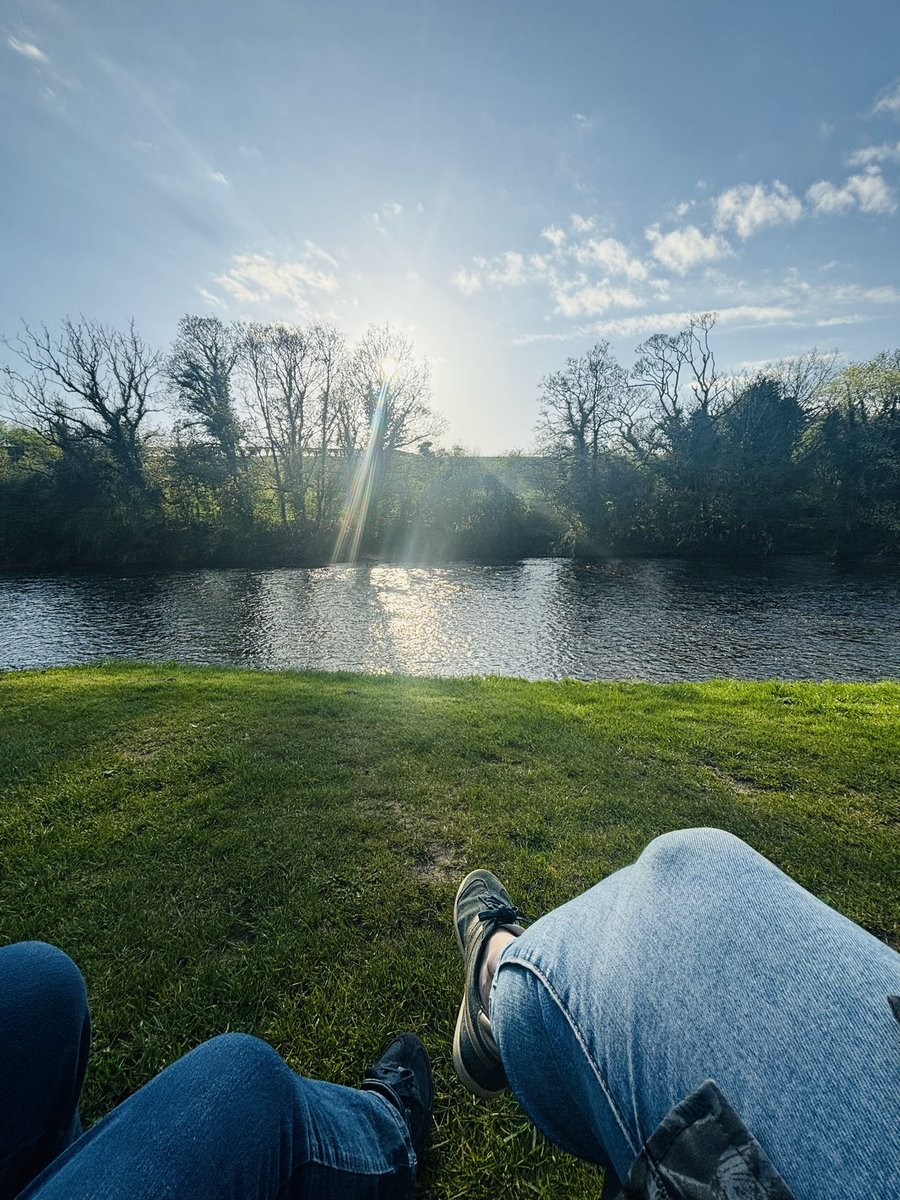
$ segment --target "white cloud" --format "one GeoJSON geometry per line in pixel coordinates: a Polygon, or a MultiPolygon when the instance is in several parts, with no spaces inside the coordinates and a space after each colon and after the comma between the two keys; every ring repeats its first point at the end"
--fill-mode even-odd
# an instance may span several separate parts
{"type": "MultiPolygon", "coordinates": [[[[593,332],[601,336],[629,337],[668,331],[677,331],[688,324],[696,312],[681,312],[651,313],[598,323],[593,328],[593,332]]],[[[717,321],[720,325],[740,323],[761,324],[776,324],[793,320],[794,314],[791,309],[778,306],[755,306],[743,305],[717,309],[717,321]]]]}
{"type": "Polygon", "coordinates": [[[468,271],[461,269],[452,277],[451,281],[463,294],[467,296],[483,290],[484,285],[483,280],[480,274],[474,271],[468,271]]]}
{"type": "Polygon", "coordinates": [[[882,92],[874,104],[872,111],[873,115],[887,114],[900,117],[900,80],[897,80],[882,92]]]}
{"type": "Polygon", "coordinates": [[[526,282],[526,269],[524,256],[520,252],[507,251],[491,264],[483,263],[487,270],[487,282],[495,286],[520,286],[526,282]]]}
{"type": "Polygon", "coordinates": [[[208,173],[208,178],[213,182],[222,185],[228,186],[229,181],[223,173],[217,171],[209,170],[208,173]]]}
{"type": "Polygon", "coordinates": [[[682,202],[677,205],[674,210],[674,216],[677,220],[683,218],[690,210],[693,206],[695,202],[692,200],[682,202]]]}
{"type": "Polygon", "coordinates": [[[562,285],[553,292],[557,303],[556,311],[567,318],[582,315],[595,315],[605,312],[611,307],[622,307],[631,308],[640,306],[641,300],[628,289],[610,287],[604,284],[590,284],[573,288],[569,285],[562,285]]]}
{"type": "Polygon", "coordinates": [[[574,251],[575,259],[583,265],[599,265],[612,274],[622,274],[637,283],[646,279],[648,272],[643,262],[631,256],[623,243],[613,238],[596,239],[592,238],[579,245],[574,251]]]}
{"type": "Polygon", "coordinates": [[[44,64],[48,62],[47,56],[38,46],[33,43],[20,40],[12,36],[7,36],[7,43],[15,52],[32,61],[44,64]]]}
{"type": "Polygon", "coordinates": [[[792,223],[803,214],[803,204],[784,183],[776,180],[768,191],[764,184],[741,184],[722,193],[716,199],[716,226],[721,230],[732,226],[740,238],[745,239],[764,227],[792,223]]]}
{"type": "Polygon", "coordinates": [[[727,256],[732,252],[728,242],[718,235],[704,235],[696,226],[688,226],[665,234],[661,233],[658,225],[652,225],[645,230],[645,236],[651,245],[651,253],[663,265],[679,274],[683,274],[699,263],[716,260],[727,256]]]}
{"type": "Polygon", "coordinates": [[[827,291],[828,298],[833,301],[854,303],[865,302],[880,304],[892,304],[900,302],[900,291],[892,285],[886,285],[864,288],[856,284],[837,285],[827,291]]]}
{"type": "Polygon", "coordinates": [[[816,322],[817,327],[824,328],[847,325],[852,325],[859,324],[872,319],[860,314],[849,314],[845,316],[837,316],[821,319],[816,322]]]}
{"type": "Polygon", "coordinates": [[[279,299],[287,299],[304,309],[308,308],[310,292],[333,293],[339,289],[339,282],[333,274],[326,272],[306,261],[279,262],[268,256],[257,254],[234,255],[231,268],[222,275],[215,277],[216,284],[238,302],[253,304],[279,299]]]}
{"type": "Polygon", "coordinates": [[[878,167],[870,166],[865,172],[851,176],[839,187],[827,181],[818,181],[807,190],[807,198],[817,215],[842,215],[857,206],[865,213],[892,213],[896,207],[893,193],[881,174],[878,167]]]}
{"type": "Polygon", "coordinates": [[[563,332],[547,332],[533,333],[520,335],[512,339],[512,346],[526,346],[537,343],[546,342],[568,342],[583,338],[590,332],[579,328],[573,328],[563,332]]]}
{"type": "Polygon", "coordinates": [[[572,229],[576,234],[586,233],[592,231],[595,225],[594,220],[577,213],[572,213],[570,217],[570,221],[572,229]]]}
{"type": "Polygon", "coordinates": [[[580,112],[573,113],[572,119],[578,128],[586,132],[590,132],[593,127],[593,123],[590,117],[580,112]]]}
{"type": "Polygon", "coordinates": [[[517,287],[523,285],[530,279],[541,276],[545,271],[545,261],[539,256],[532,256],[527,262],[523,254],[513,251],[507,251],[493,259],[488,259],[481,257],[474,259],[474,270],[459,269],[450,281],[465,295],[470,295],[483,290],[486,286],[501,287],[517,287]]]}
{"type": "Polygon", "coordinates": [[[551,225],[546,228],[541,232],[540,236],[550,242],[558,251],[566,240],[566,233],[562,228],[551,225]]]}
{"type": "Polygon", "coordinates": [[[337,270],[339,265],[335,258],[321,247],[310,239],[304,240],[304,248],[310,256],[325,262],[337,270]]]}
{"type": "Polygon", "coordinates": [[[860,166],[864,167],[883,162],[900,162],[900,141],[893,143],[884,143],[863,147],[847,155],[845,160],[849,166],[860,166]]]}
{"type": "Polygon", "coordinates": [[[227,303],[220,297],[215,295],[205,288],[198,287],[195,289],[202,298],[215,307],[222,309],[227,309],[227,303]]]}
{"type": "Polygon", "coordinates": [[[396,201],[386,201],[380,209],[370,214],[370,218],[378,232],[386,236],[388,235],[387,224],[396,220],[404,213],[403,205],[396,201]]]}

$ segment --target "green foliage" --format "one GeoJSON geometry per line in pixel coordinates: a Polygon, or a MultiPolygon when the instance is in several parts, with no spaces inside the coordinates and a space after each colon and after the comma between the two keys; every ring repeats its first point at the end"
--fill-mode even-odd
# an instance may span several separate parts
{"type": "Polygon", "coordinates": [[[725,554],[754,559],[777,552],[900,553],[900,350],[836,369],[834,357],[811,352],[752,379],[719,375],[710,343],[716,319],[704,313],[676,335],[655,335],[641,345],[630,377],[615,360],[608,343],[600,343],[542,380],[538,457],[476,458],[457,446],[445,452],[435,440],[440,422],[430,408],[430,376],[406,336],[375,326],[352,348],[334,328],[223,324],[217,317],[184,317],[166,358],[146,347],[132,326],[123,334],[85,321],[64,323],[59,337],[27,329],[11,346],[31,374],[5,367],[6,395],[23,419],[0,427],[0,566],[198,565],[272,565],[328,561],[340,547],[370,557],[433,561],[461,558],[496,560],[561,553],[592,558],[612,554],[725,554]],[[165,432],[148,428],[147,417],[163,362],[170,401],[181,417],[165,432]]]}
{"type": "Polygon", "coordinates": [[[94,1045],[83,1112],[92,1123],[178,1056],[227,1027],[264,1036],[297,1070],[353,1086],[395,1030],[420,1031],[434,1059],[437,1090],[436,1127],[419,1194],[429,1197],[600,1197],[600,1177],[539,1137],[510,1097],[486,1106],[467,1095],[455,1079],[449,1052],[462,977],[450,921],[457,880],[473,866],[490,865],[533,918],[633,860],[652,837],[675,828],[714,824],[741,836],[818,896],[895,946],[900,944],[900,897],[895,883],[900,841],[900,686],[721,682],[662,686],[264,673],[186,668],[167,664],[8,674],[0,678],[0,718],[4,730],[5,790],[0,819],[0,900],[4,940],[40,938],[62,946],[86,975],[94,1019],[94,1045]]]}

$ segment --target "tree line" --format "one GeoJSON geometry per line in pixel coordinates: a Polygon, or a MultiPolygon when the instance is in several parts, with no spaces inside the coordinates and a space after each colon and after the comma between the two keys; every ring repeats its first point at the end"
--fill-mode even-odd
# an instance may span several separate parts
{"type": "Polygon", "coordinates": [[[540,382],[536,451],[487,459],[439,446],[443,422],[434,410],[429,368],[404,333],[374,325],[353,345],[332,325],[225,322],[214,316],[184,316],[167,352],[149,347],[134,326],[116,330],[84,318],[64,321],[58,332],[26,325],[6,343],[9,361],[2,369],[3,418],[0,422],[0,565],[65,567],[293,564],[372,557],[436,561],[454,558],[497,559],[559,553],[591,558],[611,554],[728,554],[756,557],[779,552],[884,553],[900,550],[900,351],[851,365],[815,350],[750,375],[719,372],[713,351],[714,315],[705,313],[674,335],[656,334],[640,345],[627,371],[602,341],[540,382]]]}
{"type": "Polygon", "coordinates": [[[566,538],[575,554],[634,553],[713,554],[758,557],[774,553],[822,552],[836,556],[900,551],[900,351],[882,353],[866,362],[843,364],[836,353],[806,352],[752,373],[720,372],[712,348],[715,314],[701,314],[676,335],[656,334],[638,346],[632,369],[626,373],[603,342],[542,381],[540,435],[554,511],[565,516],[566,538]]]}

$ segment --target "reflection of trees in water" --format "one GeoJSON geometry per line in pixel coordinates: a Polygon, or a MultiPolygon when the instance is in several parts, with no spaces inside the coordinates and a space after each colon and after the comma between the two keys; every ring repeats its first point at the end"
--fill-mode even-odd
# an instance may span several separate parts
{"type": "Polygon", "coordinates": [[[102,656],[287,667],[450,674],[495,673],[545,677],[698,679],[711,676],[862,679],[900,676],[900,656],[893,631],[900,568],[849,573],[810,559],[772,563],[764,573],[693,560],[613,560],[589,565],[545,558],[494,568],[466,563],[434,569],[368,565],[267,571],[207,571],[164,574],[0,579],[0,603],[5,637],[0,643],[0,668],[83,661],[102,656]]]}

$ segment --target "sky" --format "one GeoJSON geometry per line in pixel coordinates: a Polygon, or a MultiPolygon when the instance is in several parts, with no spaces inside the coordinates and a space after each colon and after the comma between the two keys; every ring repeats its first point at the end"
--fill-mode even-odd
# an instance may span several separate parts
{"type": "Polygon", "coordinates": [[[165,347],[183,313],[216,313],[224,319],[332,320],[352,339],[374,321],[406,331],[433,367],[434,405],[446,419],[444,442],[491,454],[532,446],[541,378],[605,338],[626,367],[649,334],[677,330],[691,312],[719,312],[714,344],[723,370],[747,369],[818,346],[857,360],[900,345],[900,7],[895,0],[616,0],[385,0],[153,0],[5,0],[0,13],[0,334],[13,335],[21,319],[55,325],[69,313],[120,325],[133,316],[147,340],[165,347]]]}

